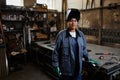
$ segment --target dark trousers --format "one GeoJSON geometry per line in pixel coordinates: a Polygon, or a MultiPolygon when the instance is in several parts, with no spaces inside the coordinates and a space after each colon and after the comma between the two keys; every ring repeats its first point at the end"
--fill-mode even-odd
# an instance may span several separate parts
{"type": "Polygon", "coordinates": [[[61,75],[61,76],[59,80],[82,80],[82,76],[80,74],[78,75],[73,76],[69,76],[61,75]]]}

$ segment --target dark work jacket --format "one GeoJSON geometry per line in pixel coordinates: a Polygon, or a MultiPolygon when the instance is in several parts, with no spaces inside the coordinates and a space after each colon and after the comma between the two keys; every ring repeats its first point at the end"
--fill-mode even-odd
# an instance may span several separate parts
{"type": "MultiPolygon", "coordinates": [[[[75,69],[75,57],[73,52],[71,48],[72,47],[71,44],[71,38],[70,40],[71,35],[69,34],[69,30],[67,29],[60,31],[57,36],[55,44],[55,46],[52,57],[53,66],[55,67],[59,67],[62,74],[63,75],[67,75],[71,76],[74,75],[75,69]]],[[[84,35],[80,30],[76,29],[77,39],[78,46],[79,62],[79,73],[81,73],[82,69],[82,59],[84,56],[85,60],[89,60],[88,55],[88,53],[86,47],[86,41],[84,37],[84,35]]]]}

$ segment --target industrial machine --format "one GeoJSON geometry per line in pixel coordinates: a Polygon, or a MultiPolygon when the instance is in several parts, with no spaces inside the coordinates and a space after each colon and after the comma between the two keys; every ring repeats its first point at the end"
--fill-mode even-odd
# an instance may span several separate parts
{"type": "MultiPolygon", "coordinates": [[[[83,61],[83,73],[82,71],[83,80],[120,80],[120,56],[119,56],[115,54],[115,55],[112,53],[106,53],[108,54],[102,53],[97,53],[99,52],[89,55],[93,57],[94,57],[93,61],[87,62],[83,61]]],[[[50,43],[49,41],[45,42],[36,42],[33,44],[32,45],[35,49],[36,47],[38,51],[36,52],[37,56],[36,56],[38,60],[36,61],[40,63],[37,64],[40,64],[45,71],[51,76],[52,76],[52,78],[56,79],[57,77],[54,71],[52,64],[52,54],[54,47],[54,43],[50,43]]],[[[91,47],[92,46],[88,47],[89,48],[91,48],[91,47]]],[[[92,53],[92,50],[90,49],[89,51],[91,50],[92,53]]]]}
{"type": "Polygon", "coordinates": [[[120,80],[120,76],[119,78],[120,74],[120,64],[115,62],[107,62],[101,66],[92,64],[93,63],[85,62],[83,64],[83,80],[87,80],[85,79],[90,80],[120,80]]]}

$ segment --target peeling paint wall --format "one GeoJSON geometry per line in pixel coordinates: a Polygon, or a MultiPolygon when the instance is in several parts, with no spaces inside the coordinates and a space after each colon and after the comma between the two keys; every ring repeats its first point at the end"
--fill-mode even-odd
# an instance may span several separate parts
{"type": "Polygon", "coordinates": [[[99,17],[103,17],[102,21],[103,23],[102,28],[105,29],[120,29],[120,6],[115,9],[106,9],[108,8],[103,9],[103,13],[100,12],[100,9],[96,9],[90,10],[81,11],[81,19],[79,25],[80,27],[89,28],[99,28],[100,26],[101,18],[99,17]],[[103,14],[103,16],[100,15],[103,14]]]}
{"type": "Polygon", "coordinates": [[[106,6],[107,6],[112,3],[120,3],[120,0],[103,0],[103,5],[106,6]]]}
{"type": "Polygon", "coordinates": [[[81,19],[79,25],[80,27],[89,28],[98,28],[99,26],[99,10],[88,10],[86,11],[81,11],[81,19]]]}

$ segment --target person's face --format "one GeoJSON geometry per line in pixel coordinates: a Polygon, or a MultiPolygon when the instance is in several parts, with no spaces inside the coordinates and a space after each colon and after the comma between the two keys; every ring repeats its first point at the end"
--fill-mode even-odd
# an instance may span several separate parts
{"type": "Polygon", "coordinates": [[[73,18],[67,22],[67,25],[70,31],[71,30],[72,31],[76,29],[78,24],[77,20],[74,18],[73,18]]]}

